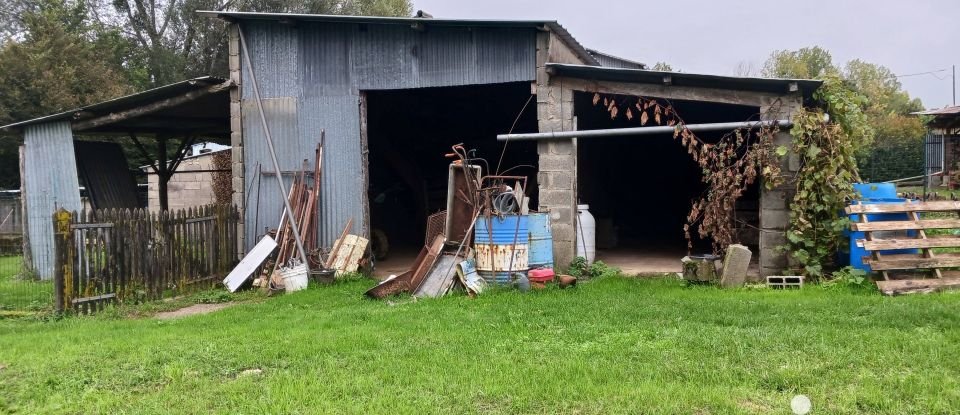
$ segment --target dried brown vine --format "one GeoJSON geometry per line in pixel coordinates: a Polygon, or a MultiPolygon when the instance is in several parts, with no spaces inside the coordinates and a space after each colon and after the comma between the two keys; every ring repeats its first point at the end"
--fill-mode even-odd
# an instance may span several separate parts
{"type": "MultiPolygon", "coordinates": [[[[672,105],[665,101],[643,97],[620,100],[595,94],[592,101],[595,106],[602,104],[613,120],[622,114],[629,120],[637,119],[642,126],[651,122],[674,127],[673,138],[682,145],[690,156],[703,170],[702,180],[706,185],[706,190],[702,196],[693,202],[683,229],[688,243],[688,249],[692,249],[692,230],[702,238],[710,238],[715,253],[720,253],[729,245],[738,241],[733,213],[737,201],[749,187],[762,177],[768,186],[776,186],[780,177],[780,161],[772,141],[779,129],[776,125],[764,124],[755,130],[737,129],[723,136],[715,143],[706,142],[691,131],[672,105]]],[[[775,108],[764,114],[764,119],[775,119],[779,109],[775,108]]]]}

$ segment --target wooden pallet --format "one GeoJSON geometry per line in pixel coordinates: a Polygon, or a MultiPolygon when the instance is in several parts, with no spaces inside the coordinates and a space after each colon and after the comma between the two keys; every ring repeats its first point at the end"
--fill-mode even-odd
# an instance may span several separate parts
{"type": "Polygon", "coordinates": [[[885,204],[859,204],[846,207],[847,215],[859,215],[859,220],[851,225],[851,230],[864,232],[864,238],[854,241],[858,246],[869,252],[869,256],[864,258],[864,263],[870,266],[872,270],[881,274],[884,280],[877,283],[883,293],[890,295],[915,292],[928,292],[951,288],[960,288],[960,279],[944,278],[942,269],[960,267],[960,253],[935,253],[934,248],[960,248],[960,236],[928,236],[926,231],[933,229],[960,229],[960,219],[922,219],[920,214],[924,212],[960,212],[960,201],[933,201],[927,202],[907,201],[903,203],[885,204]],[[928,270],[934,279],[923,279],[893,280],[890,275],[891,271],[909,271],[911,270],[928,270]],[[867,215],[877,213],[894,214],[906,214],[906,220],[870,222],[867,215]],[[913,231],[915,236],[882,237],[881,232],[913,231]],[[914,249],[920,251],[915,254],[882,254],[880,251],[914,249]]]}

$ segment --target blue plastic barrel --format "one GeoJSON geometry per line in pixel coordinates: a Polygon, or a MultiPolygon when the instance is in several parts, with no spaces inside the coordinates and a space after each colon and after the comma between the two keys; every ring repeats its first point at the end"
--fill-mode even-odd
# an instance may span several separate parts
{"type": "Polygon", "coordinates": [[[892,183],[854,183],[853,186],[854,190],[860,195],[860,200],[871,200],[875,199],[886,200],[897,198],[896,184],[892,183]]]}
{"type": "Polygon", "coordinates": [[[554,268],[552,231],[548,213],[530,213],[528,216],[529,230],[529,266],[531,269],[540,268],[554,268]]]}
{"type": "MultiPolygon", "coordinates": [[[[865,238],[865,233],[858,231],[849,231],[850,242],[849,265],[855,268],[870,272],[870,266],[863,263],[863,257],[871,255],[870,253],[857,245],[856,241],[861,240],[865,238]]],[[[876,214],[867,214],[867,222],[894,221],[899,221],[910,220],[908,213],[878,213],[876,214]]],[[[871,198],[852,202],[855,204],[887,204],[904,203],[908,199],[898,198],[871,198]]],[[[895,254],[918,253],[918,249],[902,249],[894,250],[880,251],[880,254],[895,254]]],[[[872,232],[874,237],[885,238],[892,238],[897,236],[895,235],[885,236],[882,232],[872,232]]],[[[852,214],[848,216],[853,223],[859,222],[860,218],[858,214],[852,214]]],[[[916,235],[915,231],[906,231],[900,234],[904,237],[913,237],[916,235]]]]}
{"type": "Polygon", "coordinates": [[[529,225],[529,218],[525,215],[509,215],[502,218],[496,216],[488,217],[478,217],[475,224],[475,244],[476,268],[479,275],[489,283],[506,284],[513,282],[512,274],[516,272],[525,274],[528,269],[529,225]]]}

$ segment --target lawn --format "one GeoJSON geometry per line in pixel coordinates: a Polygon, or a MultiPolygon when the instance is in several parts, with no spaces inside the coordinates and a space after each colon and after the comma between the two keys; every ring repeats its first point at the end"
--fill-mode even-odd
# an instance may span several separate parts
{"type": "Polygon", "coordinates": [[[35,311],[53,308],[53,281],[37,281],[21,279],[20,275],[21,269],[21,256],[0,256],[0,316],[11,310],[22,311],[35,311]]]}
{"type": "Polygon", "coordinates": [[[604,277],[567,290],[552,289],[533,293],[495,291],[474,299],[458,296],[432,300],[371,301],[360,296],[370,281],[348,282],[269,299],[253,300],[210,314],[167,320],[120,317],[122,311],[96,317],[73,317],[56,321],[0,320],[0,389],[0,413],[546,413],[790,413],[789,402],[797,393],[811,397],[815,413],[948,413],[960,408],[960,295],[947,293],[890,298],[869,292],[809,287],[800,291],[726,290],[710,287],[687,287],[675,280],[604,277]]]}

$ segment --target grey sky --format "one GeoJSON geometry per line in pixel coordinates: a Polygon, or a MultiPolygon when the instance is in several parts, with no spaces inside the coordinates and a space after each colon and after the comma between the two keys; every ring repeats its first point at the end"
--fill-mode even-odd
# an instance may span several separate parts
{"type": "Polygon", "coordinates": [[[585,46],[650,64],[663,60],[685,72],[732,74],[739,63],[744,62],[758,69],[773,50],[818,45],[827,48],[839,65],[855,58],[887,66],[896,74],[910,74],[948,68],[937,74],[942,80],[930,75],[899,78],[911,96],[920,97],[927,108],[940,107],[951,103],[950,65],[960,65],[960,0],[895,1],[891,0],[856,1],[828,0],[778,1],[770,0],[724,1],[702,0],[625,1],[621,0],[587,1],[562,0],[546,1],[511,0],[413,0],[415,9],[423,9],[436,17],[458,18],[537,19],[557,20],[585,46]]]}

